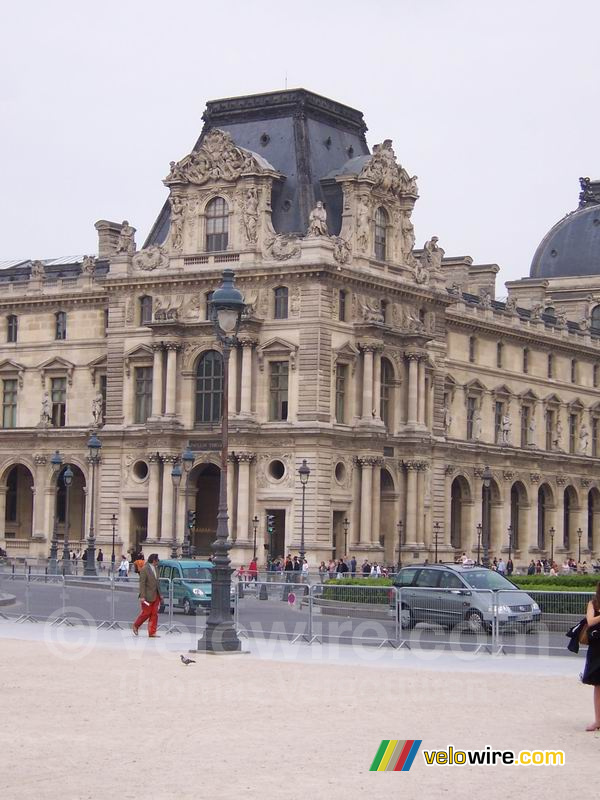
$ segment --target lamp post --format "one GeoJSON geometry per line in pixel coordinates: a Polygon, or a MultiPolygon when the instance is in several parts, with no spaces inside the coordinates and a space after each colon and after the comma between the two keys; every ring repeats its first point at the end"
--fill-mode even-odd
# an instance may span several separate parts
{"type": "Polygon", "coordinates": [[[434,563],[438,564],[438,547],[439,533],[440,523],[436,522],[433,527],[434,527],[434,540],[435,554],[434,563]]]}
{"type": "Polygon", "coordinates": [[[492,473],[490,467],[486,465],[483,471],[482,477],[483,481],[482,493],[483,511],[483,567],[489,567],[489,556],[491,517],[491,487],[492,473]]]}
{"type": "Polygon", "coordinates": [[[63,482],[65,486],[65,515],[63,545],[63,566],[62,564],[63,574],[71,574],[71,570],[69,546],[70,512],[70,489],[73,478],[73,471],[68,464],[62,474],[63,482]]]}
{"type": "Polygon", "coordinates": [[[184,511],[185,527],[184,538],[182,548],[182,558],[190,558],[192,554],[191,537],[191,530],[188,518],[188,501],[189,475],[194,464],[195,458],[193,453],[188,445],[182,455],[181,460],[183,464],[183,468],[186,478],[184,497],[184,511]]]}
{"type": "Polygon", "coordinates": [[[102,446],[101,442],[95,433],[92,433],[87,443],[89,452],[88,461],[91,467],[91,492],[90,515],[90,522],[86,560],[84,571],[84,576],[97,576],[95,562],[95,529],[94,525],[95,503],[95,486],[96,468],[100,462],[100,450],[102,446]]]}
{"type": "Polygon", "coordinates": [[[252,520],[253,528],[253,559],[256,560],[257,556],[257,544],[256,546],[257,538],[257,529],[260,521],[257,515],[255,515],[252,520]]]}
{"type": "Polygon", "coordinates": [[[344,533],[344,557],[348,556],[347,555],[347,541],[349,525],[350,523],[347,517],[345,517],[343,521],[344,533]]]}
{"type": "Polygon", "coordinates": [[[511,559],[512,537],[512,526],[513,525],[509,524],[508,529],[508,561],[512,560],[511,559]]]}
{"type": "Polygon", "coordinates": [[[554,553],[554,544],[555,528],[551,527],[549,531],[550,538],[551,542],[551,566],[553,565],[554,561],[553,555],[554,553]]]}
{"type": "Polygon", "coordinates": [[[578,543],[578,565],[581,561],[581,544],[582,534],[583,532],[581,527],[577,529],[578,543]]]}
{"type": "Polygon", "coordinates": [[[231,569],[229,556],[230,544],[228,536],[227,481],[228,436],[228,391],[230,350],[236,345],[242,312],[245,306],[242,294],[234,287],[234,273],[232,269],[224,269],[222,284],[214,291],[210,304],[211,317],[217,338],[222,345],[223,355],[222,402],[222,436],[221,465],[216,539],[213,545],[214,556],[211,577],[212,592],[210,610],[203,639],[198,641],[198,650],[221,653],[241,651],[241,644],[231,619],[230,607],[231,599],[231,569]]]}
{"type": "Polygon", "coordinates": [[[400,571],[402,564],[402,553],[403,535],[403,531],[404,523],[401,519],[397,524],[398,532],[398,561],[397,570],[400,571]]]}
{"type": "Polygon", "coordinates": [[[477,526],[477,564],[480,565],[481,563],[480,555],[481,549],[482,526],[480,522],[477,526]]]}
{"type": "Polygon", "coordinates": [[[50,459],[51,466],[53,474],[57,476],[56,480],[55,501],[53,528],[50,551],[49,570],[50,574],[57,574],[58,533],[58,473],[63,462],[61,455],[57,449],[50,459]]]}
{"type": "Polygon", "coordinates": [[[113,575],[115,571],[115,535],[116,529],[117,517],[114,512],[111,517],[112,531],[112,541],[111,564],[111,571],[113,575]]]}
{"type": "Polygon", "coordinates": [[[300,558],[303,563],[305,556],[305,495],[306,487],[310,474],[310,470],[307,464],[307,460],[303,458],[302,465],[299,467],[298,472],[302,488],[302,503],[301,526],[300,554],[300,558]]]}
{"type": "Polygon", "coordinates": [[[172,546],[171,559],[177,559],[178,555],[177,550],[178,550],[176,530],[177,524],[177,508],[178,492],[182,476],[182,468],[177,459],[173,465],[171,472],[171,476],[173,487],[172,527],[172,546]]]}

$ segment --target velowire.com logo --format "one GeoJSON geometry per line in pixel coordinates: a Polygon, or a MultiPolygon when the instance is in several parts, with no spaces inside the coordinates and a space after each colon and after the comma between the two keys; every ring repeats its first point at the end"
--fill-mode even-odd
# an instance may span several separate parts
{"type": "Polygon", "coordinates": [[[423,740],[383,740],[378,749],[375,757],[370,767],[370,771],[409,771],[421,744],[423,740]]]}

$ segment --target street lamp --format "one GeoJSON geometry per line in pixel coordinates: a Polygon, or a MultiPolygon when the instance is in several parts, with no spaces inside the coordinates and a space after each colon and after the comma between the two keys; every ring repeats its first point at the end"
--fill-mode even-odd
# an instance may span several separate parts
{"type": "Polygon", "coordinates": [[[65,486],[65,519],[64,526],[63,549],[63,574],[71,574],[71,570],[69,548],[70,511],[70,489],[74,475],[70,465],[67,465],[62,475],[63,482],[65,486]]]}
{"type": "Polygon", "coordinates": [[[554,560],[553,556],[554,552],[554,544],[555,528],[551,527],[549,531],[550,538],[551,542],[551,567],[553,566],[554,560]]]}
{"type": "Polygon", "coordinates": [[[347,557],[347,544],[348,530],[350,522],[349,521],[347,517],[345,517],[343,521],[344,533],[344,557],[347,557]]]}
{"type": "Polygon", "coordinates": [[[310,474],[310,470],[307,464],[307,460],[303,459],[302,463],[298,470],[299,475],[302,488],[302,504],[301,527],[300,556],[301,562],[303,563],[305,555],[305,537],[304,533],[305,515],[305,495],[306,487],[310,474]]]}
{"type": "Polygon", "coordinates": [[[89,452],[88,461],[91,467],[91,493],[90,516],[90,522],[86,560],[84,571],[84,575],[89,576],[97,576],[95,562],[95,530],[94,525],[95,503],[95,484],[96,468],[99,464],[101,459],[99,453],[102,446],[101,442],[95,433],[92,433],[87,443],[89,452]]]}
{"type": "Polygon", "coordinates": [[[171,471],[171,476],[173,487],[172,529],[172,547],[171,558],[176,560],[178,556],[177,551],[178,550],[176,533],[177,521],[177,508],[178,492],[182,476],[182,468],[178,461],[175,461],[171,471]]]}
{"type": "Polygon", "coordinates": [[[198,641],[198,649],[210,652],[236,652],[241,650],[241,644],[231,619],[230,609],[231,573],[229,554],[227,492],[229,362],[231,348],[237,345],[237,335],[245,306],[242,293],[234,287],[234,273],[232,269],[224,269],[222,284],[214,291],[210,304],[210,314],[218,341],[221,343],[223,355],[222,386],[222,434],[221,465],[216,539],[213,545],[214,556],[211,577],[212,590],[210,612],[207,620],[204,638],[198,641]]]}
{"type": "Polygon", "coordinates": [[[434,525],[434,538],[435,554],[434,563],[438,564],[438,547],[439,533],[440,523],[436,522],[434,525]]]}
{"type": "Polygon", "coordinates": [[[508,529],[508,561],[512,560],[511,559],[512,536],[512,524],[509,524],[508,529]]]}
{"type": "Polygon", "coordinates": [[[578,563],[582,562],[581,561],[581,543],[582,535],[583,531],[582,531],[581,527],[577,529],[578,543],[578,563]]]}
{"type": "Polygon", "coordinates": [[[188,445],[182,455],[181,459],[186,477],[186,482],[184,496],[184,509],[185,527],[184,538],[182,548],[182,557],[187,558],[191,557],[192,550],[191,543],[191,528],[189,524],[188,513],[188,502],[189,474],[194,464],[195,457],[188,445]]]}
{"type": "Polygon", "coordinates": [[[111,565],[111,571],[114,575],[115,569],[115,533],[116,529],[117,517],[115,513],[113,513],[111,518],[112,530],[112,542],[111,565]]]}
{"type": "Polygon", "coordinates": [[[477,526],[477,564],[480,565],[481,563],[480,554],[481,548],[482,526],[480,522],[477,526]]]}
{"type": "Polygon", "coordinates": [[[52,471],[57,477],[56,481],[55,502],[53,528],[50,551],[49,570],[50,574],[57,574],[58,533],[58,473],[63,462],[61,455],[57,449],[50,459],[52,471]]]}
{"type": "Polygon", "coordinates": [[[257,515],[255,515],[252,520],[253,528],[253,559],[256,560],[257,556],[256,542],[257,534],[257,529],[260,521],[257,515]]]}
{"type": "Polygon", "coordinates": [[[397,570],[400,571],[402,564],[402,553],[403,535],[403,531],[404,523],[401,519],[397,524],[398,532],[398,563],[397,570]]]}
{"type": "Polygon", "coordinates": [[[492,473],[490,468],[487,464],[482,473],[483,486],[482,490],[483,512],[483,563],[484,567],[489,567],[489,556],[491,517],[491,487],[492,473]]]}

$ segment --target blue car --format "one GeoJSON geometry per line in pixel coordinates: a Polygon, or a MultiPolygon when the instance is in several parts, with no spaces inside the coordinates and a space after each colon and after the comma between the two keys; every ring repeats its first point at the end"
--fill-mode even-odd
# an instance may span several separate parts
{"type": "MultiPolygon", "coordinates": [[[[195,614],[198,608],[209,610],[211,603],[212,592],[211,573],[214,567],[213,562],[189,559],[190,560],[164,560],[159,563],[159,575],[161,586],[161,593],[163,600],[158,612],[163,612],[169,600],[169,580],[172,581],[173,606],[181,609],[187,614],[195,614]]],[[[235,589],[232,585],[231,596],[232,604],[231,608],[232,612],[235,589]]]]}

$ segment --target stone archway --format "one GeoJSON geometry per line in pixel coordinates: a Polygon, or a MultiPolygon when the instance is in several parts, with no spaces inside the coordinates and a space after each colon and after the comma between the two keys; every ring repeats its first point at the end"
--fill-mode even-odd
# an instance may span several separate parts
{"type": "Polygon", "coordinates": [[[466,509],[467,504],[471,503],[471,494],[469,484],[463,476],[457,476],[453,481],[451,487],[450,531],[450,545],[457,550],[466,550],[464,531],[468,523],[466,509]]]}
{"type": "Polygon", "coordinates": [[[577,537],[576,535],[577,513],[579,507],[578,502],[578,497],[574,486],[567,486],[564,491],[563,522],[563,548],[568,552],[573,550],[576,546],[577,537]]]}
{"type": "Polygon", "coordinates": [[[188,509],[196,511],[196,522],[195,527],[192,531],[191,542],[195,555],[207,557],[212,553],[212,546],[216,537],[220,479],[221,469],[213,463],[203,463],[198,465],[190,472],[188,486],[188,509]]]}
{"type": "Polygon", "coordinates": [[[5,540],[30,540],[32,535],[33,513],[33,494],[34,480],[31,472],[24,464],[16,464],[6,470],[2,487],[5,493],[5,511],[4,516],[5,540]]]}
{"type": "Polygon", "coordinates": [[[395,534],[397,522],[396,518],[397,494],[393,478],[389,470],[385,468],[381,468],[380,477],[380,520],[379,543],[384,547],[385,561],[390,564],[396,563],[397,543],[395,534]]]}
{"type": "MultiPolygon", "coordinates": [[[[86,537],[85,525],[86,507],[86,479],[81,469],[76,464],[69,464],[73,475],[69,491],[68,516],[69,529],[68,540],[76,551],[86,537]]],[[[56,478],[56,509],[57,529],[59,540],[64,541],[67,511],[66,494],[66,487],[64,481],[64,475],[67,465],[65,464],[56,478]]]]}
{"type": "Polygon", "coordinates": [[[524,485],[521,481],[517,481],[511,486],[510,497],[510,515],[511,537],[511,556],[514,551],[520,550],[522,543],[526,543],[527,535],[527,509],[529,509],[527,491],[524,485]]]}
{"type": "Polygon", "coordinates": [[[547,484],[542,484],[538,490],[537,536],[536,546],[538,550],[543,552],[548,549],[548,542],[547,537],[551,527],[554,528],[551,517],[554,512],[554,497],[551,487],[547,484]]]}

